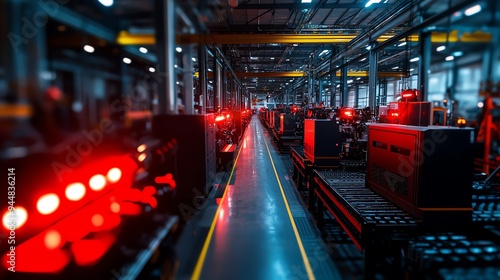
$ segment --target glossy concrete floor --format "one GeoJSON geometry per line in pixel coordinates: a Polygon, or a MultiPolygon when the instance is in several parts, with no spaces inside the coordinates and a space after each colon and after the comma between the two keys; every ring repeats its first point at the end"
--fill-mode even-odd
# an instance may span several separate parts
{"type": "Polygon", "coordinates": [[[286,169],[271,143],[269,135],[255,115],[244,135],[236,165],[216,213],[203,248],[199,257],[191,279],[340,279],[339,273],[332,262],[325,246],[303,204],[298,199],[292,181],[288,178],[286,169]]]}

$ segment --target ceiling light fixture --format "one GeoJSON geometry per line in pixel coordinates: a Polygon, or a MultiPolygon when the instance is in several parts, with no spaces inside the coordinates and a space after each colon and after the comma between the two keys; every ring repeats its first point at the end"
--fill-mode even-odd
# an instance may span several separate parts
{"type": "Polygon", "coordinates": [[[411,59],[410,58],[410,62],[414,62],[419,61],[419,57],[415,57],[411,59]]]}
{"type": "Polygon", "coordinates": [[[176,51],[180,53],[181,51],[182,53],[182,48],[180,47],[176,47],[176,51]]]}
{"type": "Polygon", "coordinates": [[[453,61],[454,60],[454,56],[448,56],[444,59],[447,61],[453,61]]]}
{"type": "Polygon", "coordinates": [[[399,44],[396,46],[401,47],[406,45],[406,42],[403,42],[399,44]]]}
{"type": "Polygon", "coordinates": [[[89,53],[93,53],[95,50],[95,48],[89,45],[85,45],[84,48],[85,51],[89,53]]]}
{"type": "Polygon", "coordinates": [[[369,7],[370,6],[374,3],[379,3],[382,1],[380,0],[370,0],[366,3],[365,7],[369,7]]]}
{"type": "Polygon", "coordinates": [[[114,2],[113,0],[99,0],[100,3],[105,6],[108,7],[112,6],[114,2]]]}
{"type": "Polygon", "coordinates": [[[481,5],[477,4],[477,5],[471,7],[465,10],[464,14],[467,16],[470,16],[480,12],[482,10],[481,5]]]}
{"type": "Polygon", "coordinates": [[[139,50],[140,52],[145,54],[146,53],[149,51],[144,47],[140,47],[139,50]]]}
{"type": "Polygon", "coordinates": [[[131,64],[132,60],[130,58],[126,57],[124,57],[123,60],[123,62],[127,64],[131,64]]]}
{"type": "Polygon", "coordinates": [[[446,46],[443,45],[438,47],[437,46],[436,51],[440,52],[446,49],[446,46]]]}

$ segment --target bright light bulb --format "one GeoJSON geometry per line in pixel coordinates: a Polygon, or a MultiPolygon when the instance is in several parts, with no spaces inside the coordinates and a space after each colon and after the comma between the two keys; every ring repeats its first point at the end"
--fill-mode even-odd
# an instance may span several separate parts
{"type": "Polygon", "coordinates": [[[103,175],[99,174],[92,176],[90,180],[89,181],[89,185],[92,190],[97,191],[102,190],[104,187],[106,183],[106,179],[103,175]]]}
{"type": "Polygon", "coordinates": [[[85,186],[81,183],[71,183],[73,184],[69,184],[66,188],[65,193],[66,198],[71,201],[76,201],[80,200],[85,196],[86,190],[85,186]]]}
{"type": "Polygon", "coordinates": [[[59,197],[55,194],[51,193],[52,194],[46,194],[39,198],[36,206],[39,213],[45,215],[46,215],[50,214],[57,210],[58,207],[60,203],[60,201],[59,197]]]}

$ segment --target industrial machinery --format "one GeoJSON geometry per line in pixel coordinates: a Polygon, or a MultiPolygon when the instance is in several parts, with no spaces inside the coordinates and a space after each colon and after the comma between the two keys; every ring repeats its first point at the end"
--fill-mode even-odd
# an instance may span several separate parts
{"type": "Polygon", "coordinates": [[[408,125],[425,126],[430,125],[431,119],[431,102],[403,102],[392,102],[388,105],[387,114],[385,118],[387,123],[408,125]]]}
{"type": "Polygon", "coordinates": [[[315,166],[322,167],[339,167],[340,153],[342,144],[341,139],[341,134],[339,126],[336,122],[326,119],[306,119],[304,123],[304,144],[305,154],[315,166]]]}
{"type": "Polygon", "coordinates": [[[197,199],[203,200],[212,188],[216,175],[215,126],[215,121],[214,114],[207,114],[205,115],[157,115],[153,120],[153,130],[154,136],[166,142],[175,141],[178,143],[174,154],[176,163],[168,172],[174,175],[177,180],[177,195],[179,199],[178,207],[181,212],[183,207],[188,206],[196,208],[197,199]]]}
{"type": "Polygon", "coordinates": [[[425,221],[452,222],[463,222],[471,220],[472,150],[473,130],[464,128],[431,126],[427,127],[393,125],[388,124],[370,124],[368,131],[368,163],[367,186],[409,212],[416,217],[425,221]]]}

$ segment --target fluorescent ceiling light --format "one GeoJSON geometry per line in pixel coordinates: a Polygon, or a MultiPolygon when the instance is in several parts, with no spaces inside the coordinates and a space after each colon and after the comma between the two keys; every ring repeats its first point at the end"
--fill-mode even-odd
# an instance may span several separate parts
{"type": "Polygon", "coordinates": [[[446,49],[446,46],[443,45],[438,47],[435,49],[439,52],[442,51],[446,49]]]}
{"type": "Polygon", "coordinates": [[[414,62],[419,61],[419,57],[415,57],[411,59],[410,58],[410,62],[414,62]]]}
{"type": "Polygon", "coordinates": [[[192,57],[192,61],[195,62],[197,61],[195,57],[192,57]]]}
{"type": "Polygon", "coordinates": [[[370,0],[366,3],[365,7],[369,7],[370,6],[374,3],[379,3],[382,1],[380,0],[370,0]]]}
{"type": "Polygon", "coordinates": [[[367,50],[371,50],[371,46],[367,46],[366,48],[367,50]]]}
{"type": "Polygon", "coordinates": [[[294,43],[293,46],[296,47],[299,45],[296,43],[294,43]]]}
{"type": "Polygon", "coordinates": [[[356,77],[356,80],[360,80],[361,78],[362,77],[358,77],[357,79],[356,77]]]}
{"type": "Polygon", "coordinates": [[[123,60],[124,63],[129,64],[133,61],[129,58],[127,57],[124,57],[123,60]]]}
{"type": "Polygon", "coordinates": [[[365,61],[366,60],[366,56],[365,58],[363,58],[359,61],[365,61]]]}
{"type": "Polygon", "coordinates": [[[394,70],[399,68],[399,66],[396,66],[391,68],[394,69],[394,70]]]}
{"type": "Polygon", "coordinates": [[[454,56],[448,56],[444,59],[447,61],[451,61],[454,60],[454,56]]]}
{"type": "Polygon", "coordinates": [[[461,51],[455,51],[457,52],[453,52],[452,54],[454,57],[458,57],[463,55],[463,52],[461,51]]]}
{"type": "Polygon", "coordinates": [[[112,0],[99,0],[100,3],[105,6],[108,7],[112,6],[114,1],[112,0]]]}
{"type": "Polygon", "coordinates": [[[481,5],[478,4],[478,5],[473,6],[465,10],[464,14],[467,16],[470,16],[480,12],[482,8],[481,9],[481,5]]]}
{"type": "Polygon", "coordinates": [[[181,51],[182,53],[182,48],[180,47],[176,47],[176,51],[180,53],[181,51]]]}
{"type": "Polygon", "coordinates": [[[273,60],[276,58],[272,57],[269,59],[273,60]]]}
{"type": "Polygon", "coordinates": [[[156,71],[154,67],[150,67],[149,70],[150,72],[154,73],[156,71]]]}
{"type": "Polygon", "coordinates": [[[398,47],[402,47],[402,46],[406,45],[406,42],[403,42],[397,45],[398,47]]]}
{"type": "Polygon", "coordinates": [[[301,0],[301,3],[310,3],[313,1],[311,0],[301,0]]]}
{"type": "Polygon", "coordinates": [[[353,80],[347,80],[348,85],[349,84],[353,82],[353,80]]]}
{"type": "Polygon", "coordinates": [[[318,55],[321,56],[327,54],[331,51],[329,50],[324,50],[318,55]]]}
{"type": "Polygon", "coordinates": [[[89,53],[93,53],[95,50],[95,48],[89,45],[85,45],[84,48],[85,51],[89,53]]]}
{"type": "Polygon", "coordinates": [[[139,50],[140,52],[145,54],[146,53],[149,51],[144,47],[140,47],[139,50]]]}
{"type": "Polygon", "coordinates": [[[413,68],[409,69],[410,72],[415,70],[413,69],[415,68],[413,68]]]}

